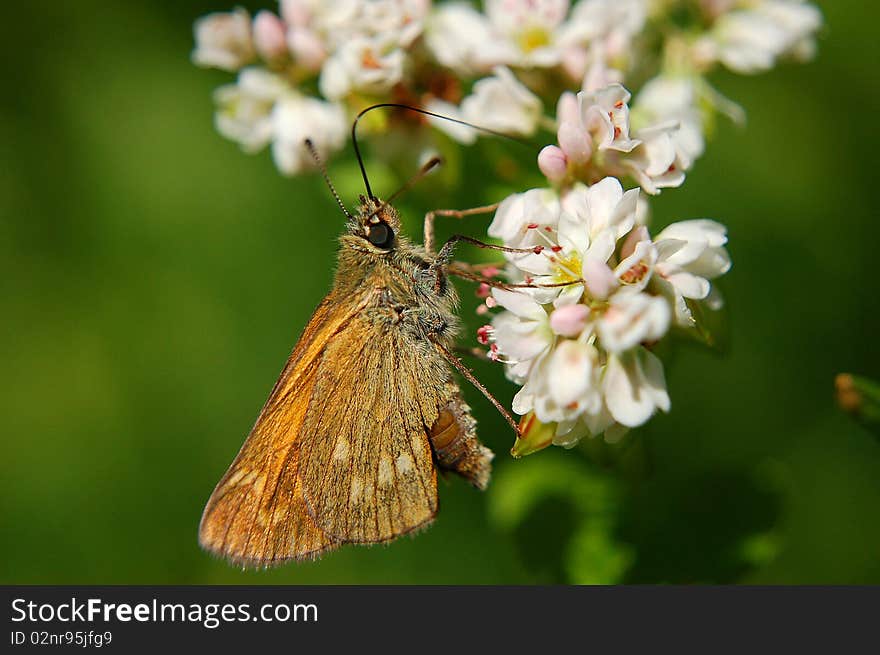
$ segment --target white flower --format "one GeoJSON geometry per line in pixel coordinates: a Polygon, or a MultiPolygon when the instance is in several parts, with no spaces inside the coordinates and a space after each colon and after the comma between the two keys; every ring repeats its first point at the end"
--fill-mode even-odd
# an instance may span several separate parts
{"type": "Polygon", "coordinates": [[[493,296],[497,303],[507,310],[493,319],[492,326],[493,330],[492,337],[498,352],[505,355],[508,375],[513,381],[523,382],[537,360],[551,348],[555,338],[546,310],[530,295],[522,292],[493,289],[493,296]]]}
{"type": "Polygon", "coordinates": [[[569,0],[485,0],[485,9],[489,20],[498,34],[514,47],[516,54],[515,59],[509,63],[521,66],[552,66],[558,64],[561,57],[557,42],[557,31],[564,21],[569,8],[569,0]]]}
{"type": "Polygon", "coordinates": [[[533,411],[541,423],[573,422],[580,416],[598,414],[602,408],[602,400],[600,380],[599,354],[597,349],[588,343],[564,339],[551,352],[539,358],[522,388],[515,396],[512,407],[520,415],[533,411]]]}
{"type": "Polygon", "coordinates": [[[231,12],[220,12],[209,14],[198,19],[194,25],[194,31],[196,46],[191,56],[193,63],[199,66],[217,68],[229,71],[235,71],[250,62],[255,55],[251,34],[251,21],[248,12],[243,9],[237,9],[231,12]]]}
{"type": "MultiPolygon", "coordinates": [[[[579,279],[579,271],[572,270],[563,263],[551,261],[548,255],[556,249],[560,250],[557,233],[562,211],[558,195],[551,189],[533,189],[526,192],[509,196],[499,204],[492,222],[488,228],[488,234],[503,241],[507,246],[522,249],[532,249],[532,253],[522,254],[505,253],[505,257],[524,273],[526,281],[533,282],[535,276],[553,276],[554,271],[567,270],[570,279],[579,279]]],[[[543,302],[550,302],[557,294],[559,289],[541,289],[532,293],[543,302]]]]}
{"type": "MultiPolygon", "coordinates": [[[[315,72],[319,71],[328,53],[328,45],[325,41],[324,35],[326,28],[331,34],[333,25],[322,25],[322,11],[326,11],[326,5],[316,0],[280,0],[280,14],[287,27],[287,44],[296,65],[310,72],[315,72]]],[[[339,5],[348,5],[343,2],[339,5]]]]}
{"type": "Polygon", "coordinates": [[[619,353],[631,349],[640,343],[657,341],[665,335],[670,325],[671,312],[668,303],[664,298],[623,289],[610,298],[608,307],[603,313],[597,324],[597,332],[603,348],[612,353],[619,353]]]}
{"type": "Polygon", "coordinates": [[[344,44],[324,63],[319,82],[320,91],[328,99],[339,100],[354,91],[370,94],[381,94],[387,92],[402,79],[405,56],[392,39],[357,37],[344,44]]]}
{"type": "Polygon", "coordinates": [[[670,408],[670,400],[667,392],[663,367],[659,359],[645,348],[640,347],[623,353],[614,355],[609,358],[602,382],[605,401],[612,417],[619,423],[628,427],[636,427],[645,423],[658,408],[667,413],[670,408]]]}
{"type": "Polygon", "coordinates": [[[535,285],[514,290],[492,290],[495,303],[503,310],[482,333],[492,343],[491,356],[505,363],[508,377],[522,386],[513,401],[513,411],[524,416],[531,413],[540,424],[552,424],[552,443],[569,447],[585,436],[604,434],[607,441],[617,440],[629,429],[643,424],[658,410],[669,411],[670,405],[661,362],[647,349],[665,337],[685,298],[710,299],[709,281],[729,270],[724,226],[709,220],[686,221],[669,226],[653,242],[646,226],[637,222],[639,189],[624,190],[617,178],[606,178],[589,187],[578,182],[561,193],[546,189],[534,189],[507,197],[499,206],[488,232],[508,246],[529,251],[521,253],[507,253],[509,278],[535,285]],[[565,283],[548,289],[547,284],[565,283]]]}
{"type": "Polygon", "coordinates": [[[431,8],[431,0],[373,0],[369,2],[358,2],[359,13],[353,18],[353,23],[369,34],[376,35],[393,35],[400,46],[408,47],[420,36],[423,30],[425,20],[431,8]]]}
{"type": "Polygon", "coordinates": [[[671,298],[677,323],[686,327],[693,326],[693,319],[684,299],[704,300],[708,298],[711,290],[710,281],[729,271],[732,262],[724,246],[727,242],[726,227],[707,218],[673,223],[658,234],[655,241],[658,257],[655,267],[657,275],[653,279],[660,291],[671,298]]]}
{"type": "Polygon", "coordinates": [[[500,306],[507,310],[493,319],[492,336],[497,352],[503,355],[508,377],[524,385],[513,399],[513,410],[520,415],[533,411],[541,422],[555,422],[574,419],[583,412],[597,413],[600,409],[602,402],[599,390],[599,351],[593,346],[581,340],[559,339],[550,324],[546,310],[527,293],[494,289],[493,296],[500,306]]]}
{"type": "Polygon", "coordinates": [[[515,51],[512,45],[494,36],[492,26],[486,17],[468,4],[460,3],[442,4],[434,10],[427,23],[425,30],[426,45],[434,57],[440,64],[465,75],[472,75],[490,71],[497,65],[510,62],[515,58],[515,51]]]}
{"type": "Polygon", "coordinates": [[[505,67],[498,67],[493,70],[493,76],[479,80],[473,85],[472,93],[461,102],[461,114],[469,122],[507,134],[526,136],[534,133],[541,118],[542,106],[540,99],[519,82],[510,70],[505,67]]]}
{"type": "Polygon", "coordinates": [[[225,137],[239,143],[246,152],[256,152],[269,143],[273,134],[273,127],[271,115],[275,103],[289,87],[282,78],[262,68],[250,67],[242,70],[239,74],[237,83],[220,87],[214,92],[214,98],[217,109],[215,116],[215,128],[225,137]]]}
{"type": "MultiPolygon", "coordinates": [[[[647,16],[648,0],[582,0],[573,7],[569,19],[558,31],[558,41],[563,53],[563,64],[573,79],[582,79],[585,74],[593,79],[596,86],[603,86],[613,80],[598,81],[609,74],[605,72],[615,68],[623,69],[628,66],[633,38],[643,30],[647,16]]],[[[586,84],[585,88],[597,88],[586,84]]]]}
{"type": "Polygon", "coordinates": [[[563,29],[563,38],[567,41],[591,42],[602,41],[610,58],[622,55],[629,46],[632,37],[642,31],[647,17],[648,0],[580,0],[571,11],[571,17],[563,29]]]}
{"type": "Polygon", "coordinates": [[[611,149],[630,153],[640,142],[629,138],[629,114],[628,101],[632,95],[621,85],[616,83],[592,92],[579,92],[578,98],[581,122],[586,130],[591,133],[599,149],[611,149]]]}
{"type": "MultiPolygon", "coordinates": [[[[508,68],[500,66],[494,69],[493,76],[480,79],[473,86],[471,94],[464,98],[460,106],[434,98],[425,104],[428,110],[450,118],[461,120],[506,134],[527,137],[535,132],[541,119],[542,107],[540,99],[519,82],[508,68]]],[[[461,143],[472,144],[480,132],[467,126],[431,117],[429,123],[461,143]]]]}
{"type": "MultiPolygon", "coordinates": [[[[538,155],[539,169],[555,184],[563,185],[574,179],[590,181],[606,175],[631,175],[649,194],[657,194],[661,188],[680,186],[684,180],[685,171],[692,161],[684,148],[678,148],[675,139],[681,125],[676,119],[647,126],[630,134],[629,92],[620,84],[613,83],[593,91],[582,91],[575,96],[568,92],[562,93],[557,106],[557,145],[546,146],[538,155]]],[[[692,145],[685,141],[684,146],[692,145]]]]}
{"type": "Polygon", "coordinates": [[[485,15],[463,3],[454,3],[437,7],[426,29],[426,44],[438,62],[464,75],[471,75],[485,72],[500,64],[527,68],[557,66],[565,56],[567,47],[560,39],[569,7],[569,0],[485,0],[485,15]]]}
{"type": "Polygon", "coordinates": [[[676,121],[668,121],[660,124],[638,130],[634,133],[639,143],[626,157],[621,159],[621,164],[648,194],[657,195],[662,188],[677,187],[684,183],[686,166],[676,147],[675,134],[680,130],[680,123],[676,121]]]}
{"type": "Polygon", "coordinates": [[[561,206],[558,196],[552,189],[532,189],[523,193],[509,195],[500,203],[488,228],[489,236],[502,240],[506,246],[517,248],[528,248],[538,245],[548,244],[541,235],[542,232],[555,232],[559,222],[561,206]]]}
{"type": "Polygon", "coordinates": [[[421,34],[430,5],[429,0],[338,0],[330,3],[317,0],[281,0],[281,14],[288,27],[287,42],[295,63],[308,71],[318,72],[329,56],[332,71],[326,74],[329,80],[321,80],[334,98],[343,97],[350,89],[372,93],[378,88],[383,93],[400,78],[404,55],[395,51],[409,48],[421,34]],[[365,42],[371,43],[368,55],[362,47],[365,42]],[[357,55],[365,57],[360,63],[357,55]]]}
{"type": "Polygon", "coordinates": [[[709,54],[735,72],[744,73],[760,72],[771,68],[780,56],[791,54],[812,53],[812,37],[822,24],[822,15],[816,7],[800,0],[759,0],[742,4],[744,8],[720,15],[710,33],[695,45],[700,52],[709,54]]]}
{"type": "Polygon", "coordinates": [[[589,246],[589,241],[595,241],[603,231],[609,231],[612,238],[612,244],[631,230],[635,223],[635,214],[639,192],[638,188],[625,191],[617,178],[607,177],[589,187],[583,184],[576,184],[563,195],[562,206],[575,223],[560,226],[560,244],[582,249],[589,246]]]}
{"type": "Polygon", "coordinates": [[[552,301],[558,306],[577,303],[583,294],[585,286],[593,297],[605,298],[620,283],[606,263],[614,252],[617,240],[631,230],[635,223],[638,195],[637,188],[624,192],[618,180],[606,178],[592,186],[576,184],[560,199],[551,189],[533,189],[521,194],[512,194],[500,204],[488,229],[489,235],[501,239],[509,247],[532,250],[527,253],[506,253],[506,258],[522,272],[527,282],[555,286],[532,289],[531,294],[544,303],[552,301]]]}
{"type": "Polygon", "coordinates": [[[685,170],[689,170],[695,160],[703,154],[705,147],[702,117],[699,108],[699,100],[697,88],[700,80],[687,76],[660,75],[648,81],[642,88],[637,97],[632,115],[643,125],[657,125],[667,121],[675,121],[679,127],[670,134],[675,147],[677,159],[685,170]]]}
{"type": "Polygon", "coordinates": [[[292,91],[287,93],[276,103],[271,116],[274,139],[272,151],[275,164],[281,172],[288,175],[293,175],[305,170],[314,168],[315,163],[305,144],[305,139],[311,139],[319,155],[325,160],[332,152],[342,149],[347,133],[347,123],[343,109],[338,105],[311,98],[292,91]]]}

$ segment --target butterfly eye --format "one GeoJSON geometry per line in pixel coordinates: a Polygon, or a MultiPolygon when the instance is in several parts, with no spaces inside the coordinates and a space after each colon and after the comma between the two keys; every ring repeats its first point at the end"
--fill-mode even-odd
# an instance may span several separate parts
{"type": "Polygon", "coordinates": [[[371,244],[380,248],[388,248],[393,240],[394,236],[393,230],[384,222],[380,222],[370,226],[367,237],[371,244]]]}

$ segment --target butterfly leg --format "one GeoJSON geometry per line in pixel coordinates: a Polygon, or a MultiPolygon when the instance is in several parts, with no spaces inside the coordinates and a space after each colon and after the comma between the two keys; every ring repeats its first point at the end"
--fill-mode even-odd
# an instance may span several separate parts
{"type": "Polygon", "coordinates": [[[424,247],[427,252],[433,254],[435,243],[435,235],[434,224],[435,218],[439,216],[456,218],[461,219],[470,216],[490,213],[495,211],[500,203],[492,203],[494,204],[469,209],[461,210],[444,209],[434,210],[426,214],[424,220],[424,247]]]}
{"type": "MultiPolygon", "coordinates": [[[[531,248],[513,248],[484,242],[465,235],[457,234],[448,239],[435,257],[430,269],[435,278],[435,293],[439,293],[445,272],[467,278],[468,274],[453,269],[448,266],[455,248],[459,242],[465,242],[481,248],[500,252],[520,254],[536,253],[541,251],[531,248]]],[[[503,286],[499,282],[496,286],[503,286]]]]}
{"type": "Polygon", "coordinates": [[[508,411],[504,407],[484,385],[480,382],[460,359],[437,340],[431,339],[432,342],[439,354],[488,399],[510,425],[518,437],[522,436],[518,424],[508,411]]]}

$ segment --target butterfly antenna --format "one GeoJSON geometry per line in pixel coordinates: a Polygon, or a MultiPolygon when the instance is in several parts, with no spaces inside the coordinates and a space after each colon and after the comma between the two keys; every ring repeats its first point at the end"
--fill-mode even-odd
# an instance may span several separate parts
{"type": "Polygon", "coordinates": [[[342,211],[350,221],[354,221],[355,219],[345,206],[330,179],[325,166],[318,153],[311,139],[307,138],[304,143],[315,161],[331,193],[342,211]]]}
{"type": "MultiPolygon", "coordinates": [[[[534,144],[502,132],[470,123],[466,121],[454,118],[409,105],[397,103],[378,103],[370,106],[359,112],[352,124],[352,142],[364,182],[368,197],[373,200],[378,200],[374,195],[370,185],[357,139],[357,126],[360,119],[367,113],[380,108],[396,108],[410,111],[462,125],[525,145],[532,147],[534,144]]],[[[414,179],[394,195],[398,195],[409,187],[436,164],[421,171],[414,179]]]]}

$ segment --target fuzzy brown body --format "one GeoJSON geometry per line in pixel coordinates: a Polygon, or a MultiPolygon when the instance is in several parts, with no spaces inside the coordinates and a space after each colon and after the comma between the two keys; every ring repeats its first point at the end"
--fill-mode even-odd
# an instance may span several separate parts
{"type": "Polygon", "coordinates": [[[315,311],[245,443],[208,502],[200,526],[200,543],[207,549],[242,565],[264,565],[313,556],[344,543],[382,543],[428,524],[438,511],[436,467],[458,473],[482,490],[489,480],[492,453],[477,441],[474,422],[445,361],[458,329],[455,291],[445,278],[445,263],[401,237],[398,217],[393,209],[367,200],[341,240],[334,287],[315,311]],[[388,243],[374,244],[376,225],[382,224],[392,232],[388,243]]]}

